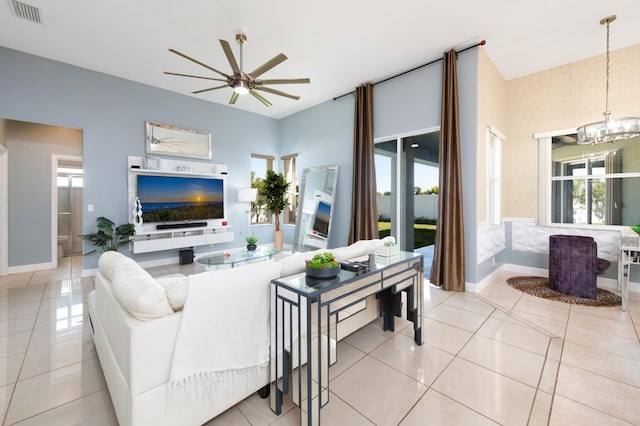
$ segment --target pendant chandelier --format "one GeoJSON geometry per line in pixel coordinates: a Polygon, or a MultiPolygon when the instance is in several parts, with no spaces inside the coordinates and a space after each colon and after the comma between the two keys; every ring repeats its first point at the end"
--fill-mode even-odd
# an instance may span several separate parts
{"type": "Polygon", "coordinates": [[[610,25],[616,18],[615,14],[604,18],[600,22],[601,25],[606,25],[606,87],[605,110],[603,114],[605,117],[604,121],[600,121],[582,126],[577,128],[578,140],[578,144],[588,144],[611,143],[632,138],[640,135],[640,117],[628,117],[617,119],[610,119],[611,112],[609,110],[609,67],[610,63],[609,40],[609,31],[610,25]]]}

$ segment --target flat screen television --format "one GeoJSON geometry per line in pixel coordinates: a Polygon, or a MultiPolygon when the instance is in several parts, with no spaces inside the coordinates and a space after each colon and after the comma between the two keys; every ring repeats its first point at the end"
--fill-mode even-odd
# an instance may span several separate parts
{"type": "Polygon", "coordinates": [[[321,200],[318,200],[313,226],[312,229],[312,234],[317,237],[326,238],[328,234],[330,222],[331,214],[331,204],[321,200]]]}
{"type": "Polygon", "coordinates": [[[218,178],[183,176],[149,175],[139,174],[137,178],[137,195],[142,206],[143,219],[145,223],[168,222],[179,222],[202,221],[213,219],[225,219],[225,182],[223,178],[218,178]]]}

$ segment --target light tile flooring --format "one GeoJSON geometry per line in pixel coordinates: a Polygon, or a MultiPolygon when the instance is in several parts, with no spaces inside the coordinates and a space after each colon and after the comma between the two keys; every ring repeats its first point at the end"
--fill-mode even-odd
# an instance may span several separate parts
{"type": "MultiPolygon", "coordinates": [[[[339,361],[330,371],[330,403],[321,411],[325,425],[542,425],[597,425],[640,424],[640,346],[636,324],[640,319],[640,298],[633,294],[628,314],[617,308],[590,308],[551,302],[526,295],[509,287],[504,281],[514,273],[503,272],[479,294],[445,292],[426,284],[424,345],[414,345],[410,323],[398,319],[395,333],[382,331],[380,322],[374,322],[338,343],[339,361]]],[[[117,425],[116,419],[87,324],[86,294],[93,288],[93,278],[80,278],[81,258],[64,259],[57,270],[12,275],[0,278],[0,416],[3,425],[117,425]]],[[[214,425],[298,425],[298,410],[287,400],[281,416],[272,414],[267,401],[253,395],[207,424],[214,425]]],[[[154,276],[194,270],[176,265],[149,269],[154,276]]]]}

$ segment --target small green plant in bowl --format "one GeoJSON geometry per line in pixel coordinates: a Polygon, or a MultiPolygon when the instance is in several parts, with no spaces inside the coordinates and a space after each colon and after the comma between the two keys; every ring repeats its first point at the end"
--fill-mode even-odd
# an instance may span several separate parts
{"type": "Polygon", "coordinates": [[[330,279],[336,277],[340,271],[340,266],[334,256],[331,252],[325,252],[323,253],[319,253],[313,256],[311,260],[306,260],[306,266],[305,270],[308,277],[319,279],[330,279]]]}
{"type": "Polygon", "coordinates": [[[314,269],[321,269],[334,268],[339,266],[338,262],[335,259],[334,255],[330,252],[324,252],[326,253],[321,253],[314,255],[312,259],[306,261],[307,266],[314,269]]]}
{"type": "Polygon", "coordinates": [[[256,250],[257,246],[256,243],[258,242],[258,238],[253,234],[250,235],[244,238],[246,239],[247,245],[247,250],[252,251],[256,250]]]}
{"type": "Polygon", "coordinates": [[[397,244],[393,241],[386,241],[384,244],[384,246],[388,247],[392,247],[396,245],[397,244]]]}
{"type": "Polygon", "coordinates": [[[640,225],[633,225],[635,226],[631,226],[631,229],[635,232],[640,235],[640,225]]]}

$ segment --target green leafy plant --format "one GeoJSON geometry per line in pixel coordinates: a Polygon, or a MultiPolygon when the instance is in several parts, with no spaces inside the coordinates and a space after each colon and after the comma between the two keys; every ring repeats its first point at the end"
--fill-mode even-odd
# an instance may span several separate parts
{"type": "Polygon", "coordinates": [[[253,234],[249,235],[250,236],[245,237],[245,242],[246,240],[247,244],[252,245],[256,244],[258,242],[258,238],[253,234]]]}
{"type": "Polygon", "coordinates": [[[282,173],[277,173],[272,170],[267,170],[265,178],[260,184],[259,191],[260,195],[264,197],[264,205],[267,210],[275,216],[275,230],[280,232],[280,223],[279,214],[290,204],[286,196],[290,184],[282,173]]]}
{"type": "Polygon", "coordinates": [[[334,268],[339,266],[339,265],[334,256],[331,252],[323,252],[325,253],[320,253],[313,256],[312,260],[306,260],[306,265],[311,268],[317,269],[321,269],[334,268]]]}
{"type": "Polygon", "coordinates": [[[631,229],[635,232],[640,235],[640,225],[633,225],[635,226],[631,226],[631,229]]]}
{"type": "MultiPolygon", "coordinates": [[[[133,224],[123,224],[116,227],[114,222],[104,217],[100,217],[96,218],[98,231],[89,233],[81,236],[82,239],[90,242],[97,247],[102,249],[103,252],[110,251],[117,251],[120,247],[129,243],[132,239],[131,237],[135,235],[135,229],[133,224]]],[[[90,254],[98,250],[96,249],[92,251],[84,254],[90,254]]]]}
{"type": "Polygon", "coordinates": [[[397,244],[393,241],[386,241],[384,244],[384,246],[391,247],[396,245],[397,244]]]}

